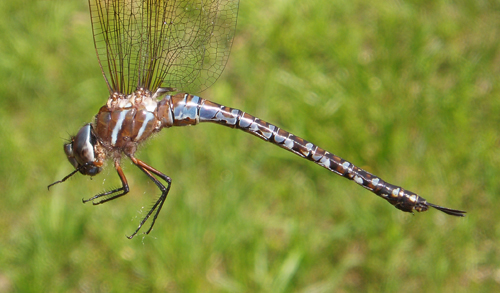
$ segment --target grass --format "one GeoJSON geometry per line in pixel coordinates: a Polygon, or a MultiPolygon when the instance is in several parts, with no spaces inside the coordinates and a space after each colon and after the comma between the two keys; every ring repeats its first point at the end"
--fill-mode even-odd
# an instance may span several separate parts
{"type": "Polygon", "coordinates": [[[500,159],[500,79],[500,22],[498,5],[488,1],[340,1],[314,0],[242,1],[233,51],[222,77],[200,96],[243,110],[275,124],[321,146],[388,181],[418,193],[433,203],[469,211],[465,219],[447,216],[434,210],[414,215],[402,213],[364,189],[309,162],[244,133],[209,124],[190,128],[168,129],[144,145],[136,156],[172,177],[173,185],[166,203],[151,234],[126,240],[159,192],[152,183],[128,162],[123,165],[132,190],[126,197],[101,206],[83,205],[79,200],[120,184],[111,164],[93,180],[79,175],[47,192],[46,186],[72,171],[62,152],[62,143],[95,115],[108,96],[94,53],[86,1],[55,1],[0,1],[0,187],[0,291],[11,292],[71,291],[280,292],[382,291],[387,292],[497,292],[500,288],[499,225],[500,159]]]}

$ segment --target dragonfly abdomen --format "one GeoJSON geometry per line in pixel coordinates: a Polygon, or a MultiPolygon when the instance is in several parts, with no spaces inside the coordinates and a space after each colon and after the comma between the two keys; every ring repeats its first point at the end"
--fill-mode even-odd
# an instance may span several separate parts
{"type": "Polygon", "coordinates": [[[164,100],[159,102],[158,111],[158,116],[160,120],[165,122],[163,127],[195,125],[201,122],[211,122],[233,128],[237,128],[263,139],[313,162],[337,174],[353,181],[383,198],[400,210],[407,212],[417,211],[422,212],[427,210],[430,205],[446,213],[457,216],[463,216],[463,212],[434,205],[429,203],[423,198],[412,192],[386,182],[380,178],[329,152],[312,143],[267,122],[240,110],[218,104],[193,95],[185,94],[177,94],[172,96],[166,96],[164,100]]]}

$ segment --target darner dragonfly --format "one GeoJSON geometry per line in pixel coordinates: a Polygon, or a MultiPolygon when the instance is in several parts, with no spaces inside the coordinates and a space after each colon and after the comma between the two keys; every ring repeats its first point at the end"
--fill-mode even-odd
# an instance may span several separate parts
{"type": "Polygon", "coordinates": [[[237,109],[230,108],[181,91],[200,91],[211,85],[220,76],[228,57],[234,34],[238,10],[239,0],[192,0],[180,1],[158,0],[89,0],[95,48],[101,69],[110,93],[107,103],[100,109],[93,122],[83,126],[70,142],[64,145],[64,151],[75,170],[61,180],[48,186],[63,182],[76,173],[93,176],[101,172],[105,159],[111,158],[122,184],[120,188],[98,194],[82,202],[101,204],[125,195],[130,191],[127,181],[120,165],[123,154],[127,157],[154,182],[161,191],[161,195],[129,238],[134,237],[149,218],[153,215],[147,234],[151,231],[166,199],[171,185],[171,178],[135,157],[135,152],[140,144],[161,129],[176,126],[195,125],[202,122],[211,122],[242,130],[294,153],[358,184],[386,200],[400,210],[407,212],[422,212],[432,207],[453,216],[464,216],[465,211],[451,209],[435,205],[414,193],[386,182],[380,178],[317,146],[278,127],[237,109]]]}

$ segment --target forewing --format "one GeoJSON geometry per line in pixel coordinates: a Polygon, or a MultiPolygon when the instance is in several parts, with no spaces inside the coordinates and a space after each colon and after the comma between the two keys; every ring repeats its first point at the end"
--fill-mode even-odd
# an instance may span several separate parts
{"type": "Polygon", "coordinates": [[[222,72],[228,59],[236,24],[239,0],[191,0],[186,1],[158,0],[89,0],[92,26],[97,57],[110,92],[131,93],[139,87],[147,88],[153,91],[161,85],[183,91],[194,93],[204,90],[215,82],[222,72]]]}

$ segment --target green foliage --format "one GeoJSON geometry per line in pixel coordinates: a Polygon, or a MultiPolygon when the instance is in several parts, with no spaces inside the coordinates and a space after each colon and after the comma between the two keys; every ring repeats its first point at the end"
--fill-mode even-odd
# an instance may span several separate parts
{"type": "Polygon", "coordinates": [[[84,205],[79,200],[120,184],[111,164],[96,178],[77,176],[47,191],[46,186],[72,171],[62,152],[62,143],[95,115],[108,96],[95,56],[86,1],[0,1],[0,215],[0,291],[39,292],[121,291],[216,292],[320,292],[343,291],[376,292],[498,292],[500,288],[500,216],[498,212],[500,187],[500,87],[500,7],[495,1],[378,1],[312,0],[242,1],[233,51],[222,77],[200,96],[246,111],[317,144],[392,183],[414,190],[432,203],[469,211],[465,219],[447,216],[435,210],[414,215],[402,213],[368,191],[309,162],[244,133],[210,124],[189,128],[168,129],[143,146],[137,156],[174,179],[170,194],[151,234],[126,240],[158,194],[154,184],[128,162],[123,165],[132,191],[125,197],[100,206],[84,205]]]}

